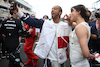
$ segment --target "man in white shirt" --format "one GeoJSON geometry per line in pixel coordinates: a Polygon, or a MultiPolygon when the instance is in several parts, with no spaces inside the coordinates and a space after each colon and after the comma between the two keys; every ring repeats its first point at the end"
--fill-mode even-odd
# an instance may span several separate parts
{"type": "MultiPolygon", "coordinates": [[[[36,47],[34,53],[41,58],[46,59],[44,58],[48,58],[51,62],[51,66],[54,67],[62,67],[61,64],[62,64],[67,60],[66,51],[68,47],[67,44],[69,40],[69,34],[71,31],[71,27],[67,24],[69,23],[65,23],[60,20],[60,17],[62,13],[62,8],[59,6],[57,5],[53,7],[51,12],[52,20],[42,21],[38,19],[31,18],[28,16],[19,11],[18,8],[15,10],[10,12],[16,13],[15,14],[21,18],[24,22],[31,26],[39,28],[43,27],[42,28],[42,29],[38,45],[36,47]]],[[[13,3],[11,3],[11,6],[13,6],[13,3]]],[[[11,9],[13,9],[12,7],[11,9]]]]}

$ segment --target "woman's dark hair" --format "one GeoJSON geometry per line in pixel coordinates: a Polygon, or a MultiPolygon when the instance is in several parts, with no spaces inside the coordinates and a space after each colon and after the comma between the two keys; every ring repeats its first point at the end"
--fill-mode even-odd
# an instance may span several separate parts
{"type": "Polygon", "coordinates": [[[87,11],[84,5],[75,5],[77,6],[73,6],[71,9],[72,12],[73,9],[72,8],[76,9],[76,11],[82,11],[80,13],[81,15],[85,20],[87,23],[89,20],[89,18],[87,14],[87,11]]]}

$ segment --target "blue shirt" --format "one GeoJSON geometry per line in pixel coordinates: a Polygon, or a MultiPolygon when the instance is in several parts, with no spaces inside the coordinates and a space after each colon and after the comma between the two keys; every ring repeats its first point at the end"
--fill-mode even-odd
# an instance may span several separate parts
{"type": "Polygon", "coordinates": [[[30,18],[32,17],[25,15],[27,14],[24,14],[21,19],[21,20],[30,26],[38,28],[42,28],[42,26],[44,22],[44,20],[35,18],[30,18]]]}
{"type": "Polygon", "coordinates": [[[89,24],[89,25],[91,28],[91,33],[97,35],[98,37],[98,31],[96,27],[96,19],[95,21],[91,21],[89,24]]]}

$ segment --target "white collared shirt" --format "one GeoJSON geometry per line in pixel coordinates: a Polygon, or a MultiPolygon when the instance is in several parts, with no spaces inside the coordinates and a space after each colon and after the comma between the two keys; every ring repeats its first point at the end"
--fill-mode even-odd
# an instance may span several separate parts
{"type": "MultiPolygon", "coordinates": [[[[49,59],[53,61],[57,61],[57,47],[58,49],[57,45],[58,45],[57,41],[58,43],[57,38],[56,32],[55,35],[54,39],[53,44],[49,53],[48,58],[49,59]]],[[[54,23],[55,25],[55,30],[57,33],[57,28],[59,23],[54,23]]]]}

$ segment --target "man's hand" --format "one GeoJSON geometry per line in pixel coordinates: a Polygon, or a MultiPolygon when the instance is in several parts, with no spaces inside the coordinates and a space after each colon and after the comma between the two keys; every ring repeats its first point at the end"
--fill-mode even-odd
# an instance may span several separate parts
{"type": "Polygon", "coordinates": [[[18,12],[18,8],[17,8],[15,3],[13,2],[11,2],[10,7],[9,11],[10,9],[10,13],[14,14],[12,13],[16,14],[18,12]]]}
{"type": "Polygon", "coordinates": [[[91,34],[91,38],[96,40],[97,39],[97,35],[93,34],[91,34]]]}
{"type": "Polygon", "coordinates": [[[3,34],[2,35],[4,41],[5,39],[6,36],[3,34]]]}
{"type": "Polygon", "coordinates": [[[33,32],[33,28],[31,28],[27,31],[30,33],[33,32]]]}

